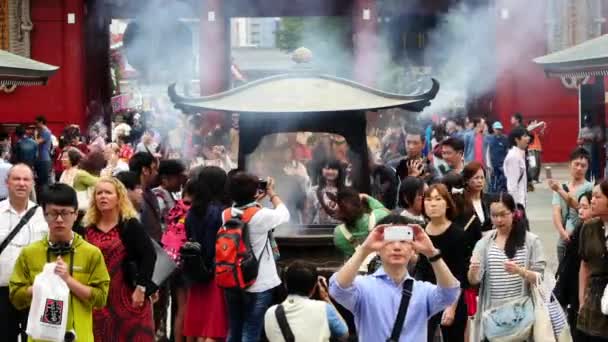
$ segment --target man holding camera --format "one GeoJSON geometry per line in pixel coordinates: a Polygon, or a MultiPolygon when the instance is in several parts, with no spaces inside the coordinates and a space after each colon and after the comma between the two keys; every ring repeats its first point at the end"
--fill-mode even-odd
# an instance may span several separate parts
{"type": "Polygon", "coordinates": [[[332,303],[327,291],[327,282],[324,277],[320,277],[315,267],[305,262],[295,261],[286,268],[284,280],[287,291],[287,298],[281,304],[270,307],[266,313],[264,318],[266,337],[270,342],[287,340],[290,333],[297,341],[330,341],[330,338],[346,340],[348,336],[348,327],[332,303]],[[317,293],[321,300],[310,299],[317,293]]]}
{"type": "Polygon", "coordinates": [[[251,217],[247,227],[253,252],[259,263],[258,274],[254,284],[244,290],[238,289],[226,289],[225,295],[228,308],[229,324],[228,342],[251,342],[260,340],[264,322],[264,314],[273,301],[273,289],[281,284],[274,258],[270,239],[272,231],[279,226],[289,222],[290,216],[288,209],[276,193],[273,179],[269,178],[267,183],[252,175],[244,172],[238,172],[229,179],[229,192],[234,204],[231,209],[233,215],[252,207],[260,207],[259,202],[267,196],[275,209],[261,208],[251,217]]]}
{"type": "Polygon", "coordinates": [[[407,225],[407,219],[398,215],[390,215],[382,219],[355,253],[338,272],[331,277],[329,291],[334,299],[353,313],[357,327],[359,340],[364,341],[427,341],[427,321],[434,315],[442,311],[458,299],[460,292],[459,281],[454,277],[441,257],[441,253],[433,244],[422,228],[417,225],[407,225]],[[424,254],[431,263],[438,285],[411,279],[407,270],[408,263],[416,253],[424,254]],[[380,256],[383,266],[372,275],[358,276],[358,270],[368,255],[376,251],[380,256]]]}
{"type": "Polygon", "coordinates": [[[66,184],[57,183],[49,186],[43,194],[42,205],[49,228],[49,235],[23,248],[18,258],[9,284],[10,292],[10,300],[17,309],[22,310],[27,309],[32,302],[34,278],[43,270],[45,263],[56,262],[55,273],[64,280],[70,290],[66,335],[66,341],[93,341],[93,326],[92,309],[105,306],[109,289],[110,278],[101,251],[96,247],[88,243],[79,235],[72,231],[72,227],[77,218],[77,211],[78,205],[75,191],[66,184]]]}

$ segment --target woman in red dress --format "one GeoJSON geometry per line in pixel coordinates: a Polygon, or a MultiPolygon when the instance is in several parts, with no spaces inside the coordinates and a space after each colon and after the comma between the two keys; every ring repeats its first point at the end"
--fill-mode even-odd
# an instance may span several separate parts
{"type": "Polygon", "coordinates": [[[156,259],[154,249],[143,228],[137,219],[137,213],[128,198],[126,189],[116,178],[103,178],[95,185],[94,198],[94,205],[86,213],[85,220],[87,227],[86,234],[86,240],[99,248],[102,252],[111,277],[110,287],[107,304],[104,308],[93,311],[94,320],[93,327],[96,342],[115,341],[135,342],[154,341],[154,326],[151,300],[145,295],[154,291],[153,285],[150,281],[156,259]],[[137,265],[137,279],[133,279],[135,287],[131,282],[123,267],[125,260],[132,261],[137,265]]]}
{"type": "MultiPolygon", "coordinates": [[[[195,182],[192,206],[186,218],[185,226],[188,239],[199,242],[203,248],[205,259],[208,266],[212,267],[215,254],[215,237],[222,224],[222,211],[226,208],[225,199],[225,187],[227,176],[223,169],[213,166],[203,167],[200,172],[198,178],[195,182]]],[[[223,289],[219,288],[213,278],[211,281],[203,283],[193,283],[189,289],[187,300],[183,334],[188,337],[188,341],[206,342],[223,341],[227,337],[228,329],[228,318],[223,289]]]]}

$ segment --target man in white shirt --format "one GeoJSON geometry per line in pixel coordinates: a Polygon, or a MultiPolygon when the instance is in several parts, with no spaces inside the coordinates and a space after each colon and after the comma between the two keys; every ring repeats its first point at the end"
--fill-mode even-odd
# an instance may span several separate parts
{"type": "MultiPolygon", "coordinates": [[[[22,248],[45,237],[48,233],[48,226],[44,217],[42,209],[38,207],[33,215],[14,238],[10,242],[4,250],[0,252],[0,331],[3,335],[3,341],[16,342],[19,334],[25,330],[25,313],[17,311],[9,301],[8,283],[16,261],[22,248]]],[[[6,182],[8,190],[8,199],[0,201],[0,243],[6,239],[9,234],[18,224],[30,209],[37,205],[29,199],[34,183],[34,175],[30,167],[24,164],[16,164],[9,170],[6,182]]]]}
{"type": "Polygon", "coordinates": [[[229,321],[229,327],[228,342],[250,342],[259,341],[264,324],[264,314],[271,304],[273,297],[273,289],[281,284],[277,270],[270,240],[270,234],[276,227],[289,222],[290,215],[286,206],[275,192],[274,180],[269,179],[266,189],[261,188],[259,178],[243,172],[238,172],[229,179],[229,191],[234,203],[232,210],[243,210],[252,206],[256,206],[260,200],[267,196],[275,209],[263,208],[254,214],[248,224],[249,235],[253,253],[258,258],[259,264],[258,274],[254,284],[244,290],[236,289],[226,289],[225,294],[228,309],[229,321]]]}
{"type": "Polygon", "coordinates": [[[526,150],[530,140],[529,134],[525,128],[521,127],[515,127],[509,135],[509,139],[511,146],[504,161],[503,167],[505,176],[507,180],[507,191],[514,199],[517,204],[521,204],[525,209],[527,200],[527,180],[526,157],[526,150]]]}
{"type": "MultiPolygon", "coordinates": [[[[348,336],[348,327],[332,303],[328,293],[327,284],[324,278],[319,277],[317,270],[313,266],[303,262],[295,261],[287,267],[284,279],[288,295],[286,299],[280,304],[283,313],[288,326],[297,341],[330,341],[330,338],[338,338],[345,341],[348,336]],[[321,300],[310,299],[317,291],[321,300]]],[[[280,305],[275,305],[266,312],[264,321],[266,337],[271,342],[280,342],[286,340],[281,330],[280,324],[277,318],[281,311],[277,311],[280,305]]]]}

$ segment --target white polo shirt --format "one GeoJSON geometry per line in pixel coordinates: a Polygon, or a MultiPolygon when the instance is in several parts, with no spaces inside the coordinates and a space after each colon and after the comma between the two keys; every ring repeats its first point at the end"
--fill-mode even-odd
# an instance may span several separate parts
{"type": "MultiPolygon", "coordinates": [[[[0,255],[0,287],[7,287],[16,261],[20,253],[22,248],[45,237],[48,233],[48,226],[43,214],[43,210],[40,206],[35,213],[0,255]]],[[[19,214],[11,206],[8,199],[0,201],[0,242],[5,240],[8,235],[19,222],[29,209],[37,204],[29,200],[26,210],[19,214]]]]}

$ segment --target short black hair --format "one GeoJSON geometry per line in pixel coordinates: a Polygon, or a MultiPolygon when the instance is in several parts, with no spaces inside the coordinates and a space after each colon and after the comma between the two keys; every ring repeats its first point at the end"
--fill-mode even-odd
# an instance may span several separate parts
{"type": "Polygon", "coordinates": [[[405,133],[407,138],[407,135],[412,135],[416,136],[416,135],[420,136],[422,142],[426,141],[425,140],[425,134],[420,128],[416,127],[412,127],[412,128],[407,129],[405,133]]]}
{"type": "Polygon", "coordinates": [[[38,115],[37,117],[36,115],[35,121],[37,122],[41,122],[42,124],[46,124],[47,122],[47,121],[46,117],[42,115],[38,115]]]}
{"type": "Polygon", "coordinates": [[[25,126],[21,124],[22,125],[18,125],[15,130],[15,133],[17,137],[21,137],[25,135],[26,131],[26,127],[25,126]]]}
{"type": "Polygon", "coordinates": [[[586,159],[588,163],[588,165],[591,161],[591,158],[589,152],[583,148],[582,147],[578,147],[571,152],[569,159],[570,162],[580,159],[586,159]]]}
{"type": "Polygon", "coordinates": [[[525,136],[530,136],[529,132],[523,127],[520,126],[518,127],[513,128],[509,135],[509,138],[510,146],[517,146],[516,139],[520,139],[525,136]]]}
{"type": "Polygon", "coordinates": [[[385,225],[403,225],[412,224],[413,222],[407,218],[401,215],[397,214],[390,214],[379,220],[376,224],[376,226],[385,225]]]}
{"type": "Polygon", "coordinates": [[[464,152],[465,146],[464,141],[461,139],[453,137],[450,137],[441,143],[443,147],[444,146],[449,146],[457,152],[464,152]]]}
{"type": "Polygon", "coordinates": [[[514,113],[512,117],[516,119],[520,125],[521,124],[523,123],[523,115],[521,113],[517,112],[515,113],[514,113]]]}
{"type": "Polygon", "coordinates": [[[407,176],[401,183],[399,190],[398,202],[401,208],[407,209],[412,207],[414,203],[415,199],[417,195],[422,195],[425,185],[424,181],[417,177],[413,177],[407,176]]]}
{"type": "Polygon", "coordinates": [[[159,177],[168,176],[173,176],[180,175],[184,173],[186,169],[184,164],[180,160],[174,159],[169,159],[165,160],[160,160],[158,172],[159,177]]]}
{"type": "Polygon", "coordinates": [[[41,203],[44,211],[48,205],[54,205],[71,207],[77,210],[78,206],[78,202],[76,193],[74,189],[67,184],[59,183],[56,183],[46,186],[42,194],[41,203]]]}
{"type": "Polygon", "coordinates": [[[151,168],[153,164],[157,162],[156,158],[150,153],[146,152],[138,152],[133,155],[129,161],[129,170],[134,172],[138,178],[141,176],[142,171],[144,167],[151,168]]]}
{"type": "Polygon", "coordinates": [[[234,201],[237,206],[240,206],[248,204],[254,201],[256,196],[259,185],[259,178],[251,174],[241,171],[234,174],[229,180],[229,186],[228,184],[229,194],[230,198],[234,201]]]}
{"type": "Polygon", "coordinates": [[[285,285],[287,290],[287,294],[294,294],[307,297],[310,295],[318,281],[318,271],[314,266],[306,262],[297,260],[291,263],[287,268],[285,272],[285,285]]]}
{"type": "Polygon", "coordinates": [[[480,116],[476,117],[475,117],[470,120],[473,123],[474,127],[478,127],[476,126],[481,123],[482,120],[486,121],[484,120],[486,119],[480,116]]]}
{"type": "Polygon", "coordinates": [[[64,153],[66,153],[71,165],[73,166],[77,166],[81,160],[83,156],[81,152],[78,149],[74,148],[70,148],[64,153]]]}
{"type": "Polygon", "coordinates": [[[124,185],[127,190],[135,190],[138,185],[139,187],[140,183],[139,177],[135,172],[131,171],[123,171],[119,173],[114,177],[118,180],[124,185]]]}

